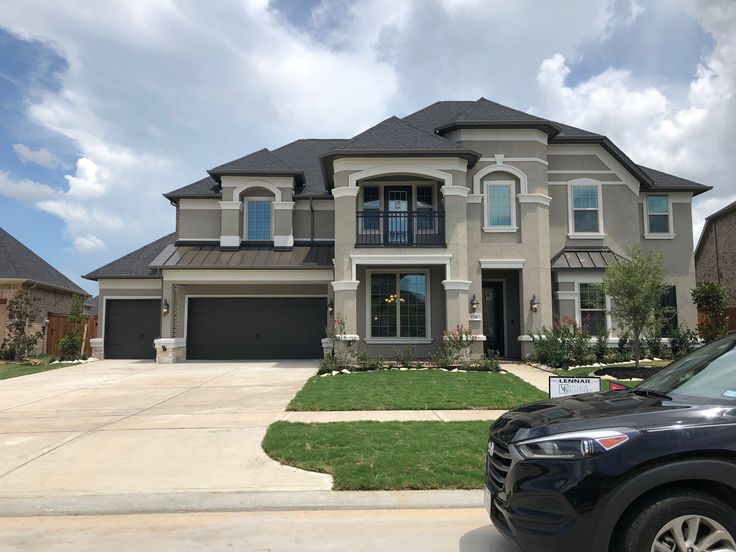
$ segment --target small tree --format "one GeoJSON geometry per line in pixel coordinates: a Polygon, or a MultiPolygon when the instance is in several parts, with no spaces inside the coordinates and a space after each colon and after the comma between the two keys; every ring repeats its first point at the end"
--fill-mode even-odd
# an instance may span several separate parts
{"type": "Polygon", "coordinates": [[[613,264],[606,271],[603,282],[604,291],[612,298],[612,314],[616,317],[623,334],[627,332],[631,339],[635,364],[638,369],[641,355],[641,342],[644,331],[652,328],[661,323],[661,299],[667,287],[662,256],[650,251],[646,252],[638,243],[629,251],[630,261],[613,264]]]}
{"type": "Polygon", "coordinates": [[[698,310],[704,314],[704,318],[703,322],[698,324],[698,332],[701,338],[706,342],[710,342],[726,335],[729,330],[729,319],[725,312],[728,302],[728,294],[726,288],[714,282],[701,282],[696,285],[696,288],[691,290],[691,294],[693,301],[697,306],[698,310]]]}
{"type": "Polygon", "coordinates": [[[75,294],[72,297],[68,318],[71,324],[71,330],[60,339],[58,347],[63,359],[68,360],[73,360],[79,357],[82,347],[82,329],[84,320],[83,309],[84,298],[80,295],[75,294]]]}
{"type": "Polygon", "coordinates": [[[43,331],[31,332],[31,325],[38,320],[40,313],[37,305],[39,298],[33,296],[31,289],[19,289],[8,302],[8,314],[7,335],[0,347],[0,356],[12,360],[20,360],[26,357],[32,352],[43,335],[43,331]]]}

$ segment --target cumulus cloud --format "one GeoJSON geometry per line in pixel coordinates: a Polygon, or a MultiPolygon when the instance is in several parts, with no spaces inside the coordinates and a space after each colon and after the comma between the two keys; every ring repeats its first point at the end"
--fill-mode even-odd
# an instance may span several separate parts
{"type": "Polygon", "coordinates": [[[53,198],[58,197],[59,193],[51,187],[43,184],[26,179],[19,180],[12,178],[10,174],[4,171],[0,171],[0,195],[27,202],[36,202],[44,200],[49,200],[53,198]]]}
{"type": "Polygon", "coordinates": [[[101,250],[105,248],[105,243],[100,239],[93,235],[89,235],[85,236],[81,236],[74,239],[74,249],[81,253],[89,253],[101,250]]]}
{"type": "Polygon", "coordinates": [[[736,199],[736,186],[732,177],[731,137],[736,116],[736,52],[736,4],[732,2],[700,2],[692,8],[694,15],[715,40],[715,48],[702,59],[685,90],[667,89],[645,81],[624,69],[610,68],[586,80],[572,85],[567,82],[570,70],[565,58],[558,54],[543,61],[537,74],[539,90],[539,112],[567,123],[605,134],[639,163],[716,187],[713,191],[697,199],[694,205],[695,237],[701,232],[704,216],[726,203],[736,199]]]}
{"type": "Polygon", "coordinates": [[[13,144],[13,148],[20,161],[33,163],[48,168],[60,168],[64,167],[62,160],[54,154],[47,150],[46,148],[42,148],[35,150],[24,144],[13,144]]]}

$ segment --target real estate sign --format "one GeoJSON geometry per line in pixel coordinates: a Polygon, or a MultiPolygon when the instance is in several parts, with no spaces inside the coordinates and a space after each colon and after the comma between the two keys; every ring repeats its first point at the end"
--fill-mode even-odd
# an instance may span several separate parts
{"type": "Polygon", "coordinates": [[[600,392],[601,383],[599,377],[549,377],[549,390],[550,398],[562,397],[595,392],[600,392]]]}

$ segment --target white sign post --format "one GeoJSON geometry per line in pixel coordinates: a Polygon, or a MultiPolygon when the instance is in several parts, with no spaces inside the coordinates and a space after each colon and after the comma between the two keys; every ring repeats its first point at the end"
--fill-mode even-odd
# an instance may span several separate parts
{"type": "Polygon", "coordinates": [[[549,377],[549,390],[550,398],[562,397],[588,393],[600,392],[601,385],[601,381],[599,377],[549,377]]]}

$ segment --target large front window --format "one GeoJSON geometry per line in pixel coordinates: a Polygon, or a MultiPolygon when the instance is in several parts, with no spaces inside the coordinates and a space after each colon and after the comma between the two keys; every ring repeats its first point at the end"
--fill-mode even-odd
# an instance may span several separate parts
{"type": "Polygon", "coordinates": [[[607,329],[606,322],[606,302],[604,290],[600,283],[579,283],[580,318],[581,326],[589,335],[594,336],[605,333],[607,329]]]}
{"type": "Polygon", "coordinates": [[[427,338],[427,277],[425,273],[397,273],[373,272],[370,277],[370,338],[427,338]]]}
{"type": "Polygon", "coordinates": [[[512,231],[516,230],[515,225],[515,183],[511,181],[495,181],[486,183],[486,194],[485,198],[486,202],[485,227],[485,231],[512,231]]]}
{"type": "Polygon", "coordinates": [[[594,184],[576,184],[571,186],[572,190],[572,206],[573,228],[573,233],[592,234],[600,233],[600,206],[599,187],[594,184]]]}
{"type": "Polygon", "coordinates": [[[252,241],[268,241],[272,240],[272,204],[271,200],[261,199],[247,199],[246,220],[246,239],[252,241]]]}

